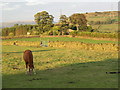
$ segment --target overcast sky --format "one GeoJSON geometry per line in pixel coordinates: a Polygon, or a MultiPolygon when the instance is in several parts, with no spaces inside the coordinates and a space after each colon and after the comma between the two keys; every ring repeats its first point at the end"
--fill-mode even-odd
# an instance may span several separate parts
{"type": "Polygon", "coordinates": [[[2,20],[0,22],[4,22],[21,21],[33,21],[34,19],[34,14],[36,14],[38,12],[45,11],[50,12],[48,13],[54,16],[54,21],[58,21],[60,15],[63,14],[67,16],[69,16],[73,14],[74,13],[80,13],[101,11],[101,12],[104,11],[117,11],[118,9],[118,1],[120,0],[5,0],[0,2],[0,7],[3,7],[1,8],[0,9],[0,13],[2,20]]]}

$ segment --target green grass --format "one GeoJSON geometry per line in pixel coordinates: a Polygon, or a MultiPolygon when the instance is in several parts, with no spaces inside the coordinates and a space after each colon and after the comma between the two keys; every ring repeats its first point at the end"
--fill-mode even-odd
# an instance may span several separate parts
{"type": "Polygon", "coordinates": [[[85,39],[81,38],[69,37],[39,37],[41,38],[36,37],[38,38],[22,38],[8,39],[2,41],[17,41],[15,40],[20,41],[77,41],[87,43],[117,43],[117,41],[111,41],[103,40],[99,40],[85,39]]]}
{"type": "Polygon", "coordinates": [[[112,32],[113,33],[118,31],[118,24],[103,24],[105,25],[100,25],[102,26],[98,25],[92,25],[93,30],[94,29],[98,29],[99,26],[101,26],[100,27],[98,31],[103,32],[112,32]]]}
{"type": "Polygon", "coordinates": [[[107,16],[106,18],[99,16],[101,17],[97,16],[90,16],[92,17],[87,17],[88,22],[91,21],[107,21],[105,20],[109,18],[107,16]]]}
{"type": "Polygon", "coordinates": [[[109,18],[118,20],[118,16],[114,17],[115,18],[109,17],[107,16],[106,18],[103,14],[103,16],[96,16],[86,17],[89,23],[89,21],[107,21],[109,18]]]}
{"type": "Polygon", "coordinates": [[[116,74],[106,74],[106,72],[115,71],[119,70],[118,69],[117,65],[117,56],[118,56],[117,52],[110,52],[104,51],[106,52],[94,51],[85,50],[73,49],[61,48],[41,47],[37,48],[37,47],[14,46],[4,46],[2,47],[3,69],[3,88],[117,88],[118,82],[118,75],[116,74]],[[29,49],[33,51],[34,60],[34,64],[36,69],[37,74],[31,76],[25,75],[25,65],[23,60],[22,59],[23,51],[27,49],[29,49]],[[21,70],[15,69],[13,69],[13,67],[17,67],[21,70]]]}

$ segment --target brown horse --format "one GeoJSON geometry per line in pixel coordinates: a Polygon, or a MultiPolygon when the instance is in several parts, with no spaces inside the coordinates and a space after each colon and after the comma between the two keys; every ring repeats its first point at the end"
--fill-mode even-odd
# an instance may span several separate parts
{"type": "Polygon", "coordinates": [[[36,74],[34,70],[33,58],[33,55],[31,50],[25,50],[23,56],[23,58],[25,62],[26,66],[26,71],[27,69],[26,73],[31,75],[33,72],[33,70],[35,75],[36,74]]]}

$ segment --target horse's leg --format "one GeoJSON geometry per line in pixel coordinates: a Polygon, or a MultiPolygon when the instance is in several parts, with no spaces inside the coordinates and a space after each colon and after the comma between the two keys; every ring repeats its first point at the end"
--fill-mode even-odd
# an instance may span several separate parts
{"type": "Polygon", "coordinates": [[[32,68],[33,66],[33,73],[36,74],[36,71],[33,64],[32,68]]]}
{"type": "Polygon", "coordinates": [[[31,73],[30,66],[28,70],[29,70],[29,75],[31,75],[31,73]]]}
{"type": "Polygon", "coordinates": [[[26,62],[26,74],[28,74],[29,70],[28,66],[28,62],[26,62]]]}
{"type": "Polygon", "coordinates": [[[29,67],[29,74],[31,75],[33,73],[33,69],[29,67]]]}

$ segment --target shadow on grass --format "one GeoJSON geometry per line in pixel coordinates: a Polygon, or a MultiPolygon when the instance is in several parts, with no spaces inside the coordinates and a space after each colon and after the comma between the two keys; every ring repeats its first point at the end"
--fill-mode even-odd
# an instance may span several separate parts
{"type": "MultiPolygon", "coordinates": [[[[34,50],[31,52],[39,52],[50,51],[57,50],[55,49],[50,49],[48,50],[34,50]]],[[[3,54],[6,53],[23,53],[25,51],[22,51],[18,52],[2,52],[3,54]]]]}
{"type": "Polygon", "coordinates": [[[4,75],[3,73],[3,88],[117,88],[118,86],[118,75],[116,74],[106,74],[106,72],[114,71],[118,71],[117,62],[118,62],[117,59],[107,59],[107,60],[95,62],[79,63],[72,64],[66,65],[61,65],[60,67],[54,68],[49,68],[45,70],[36,70],[37,74],[36,75],[32,75],[30,76],[23,73],[18,74],[4,75]]]}

